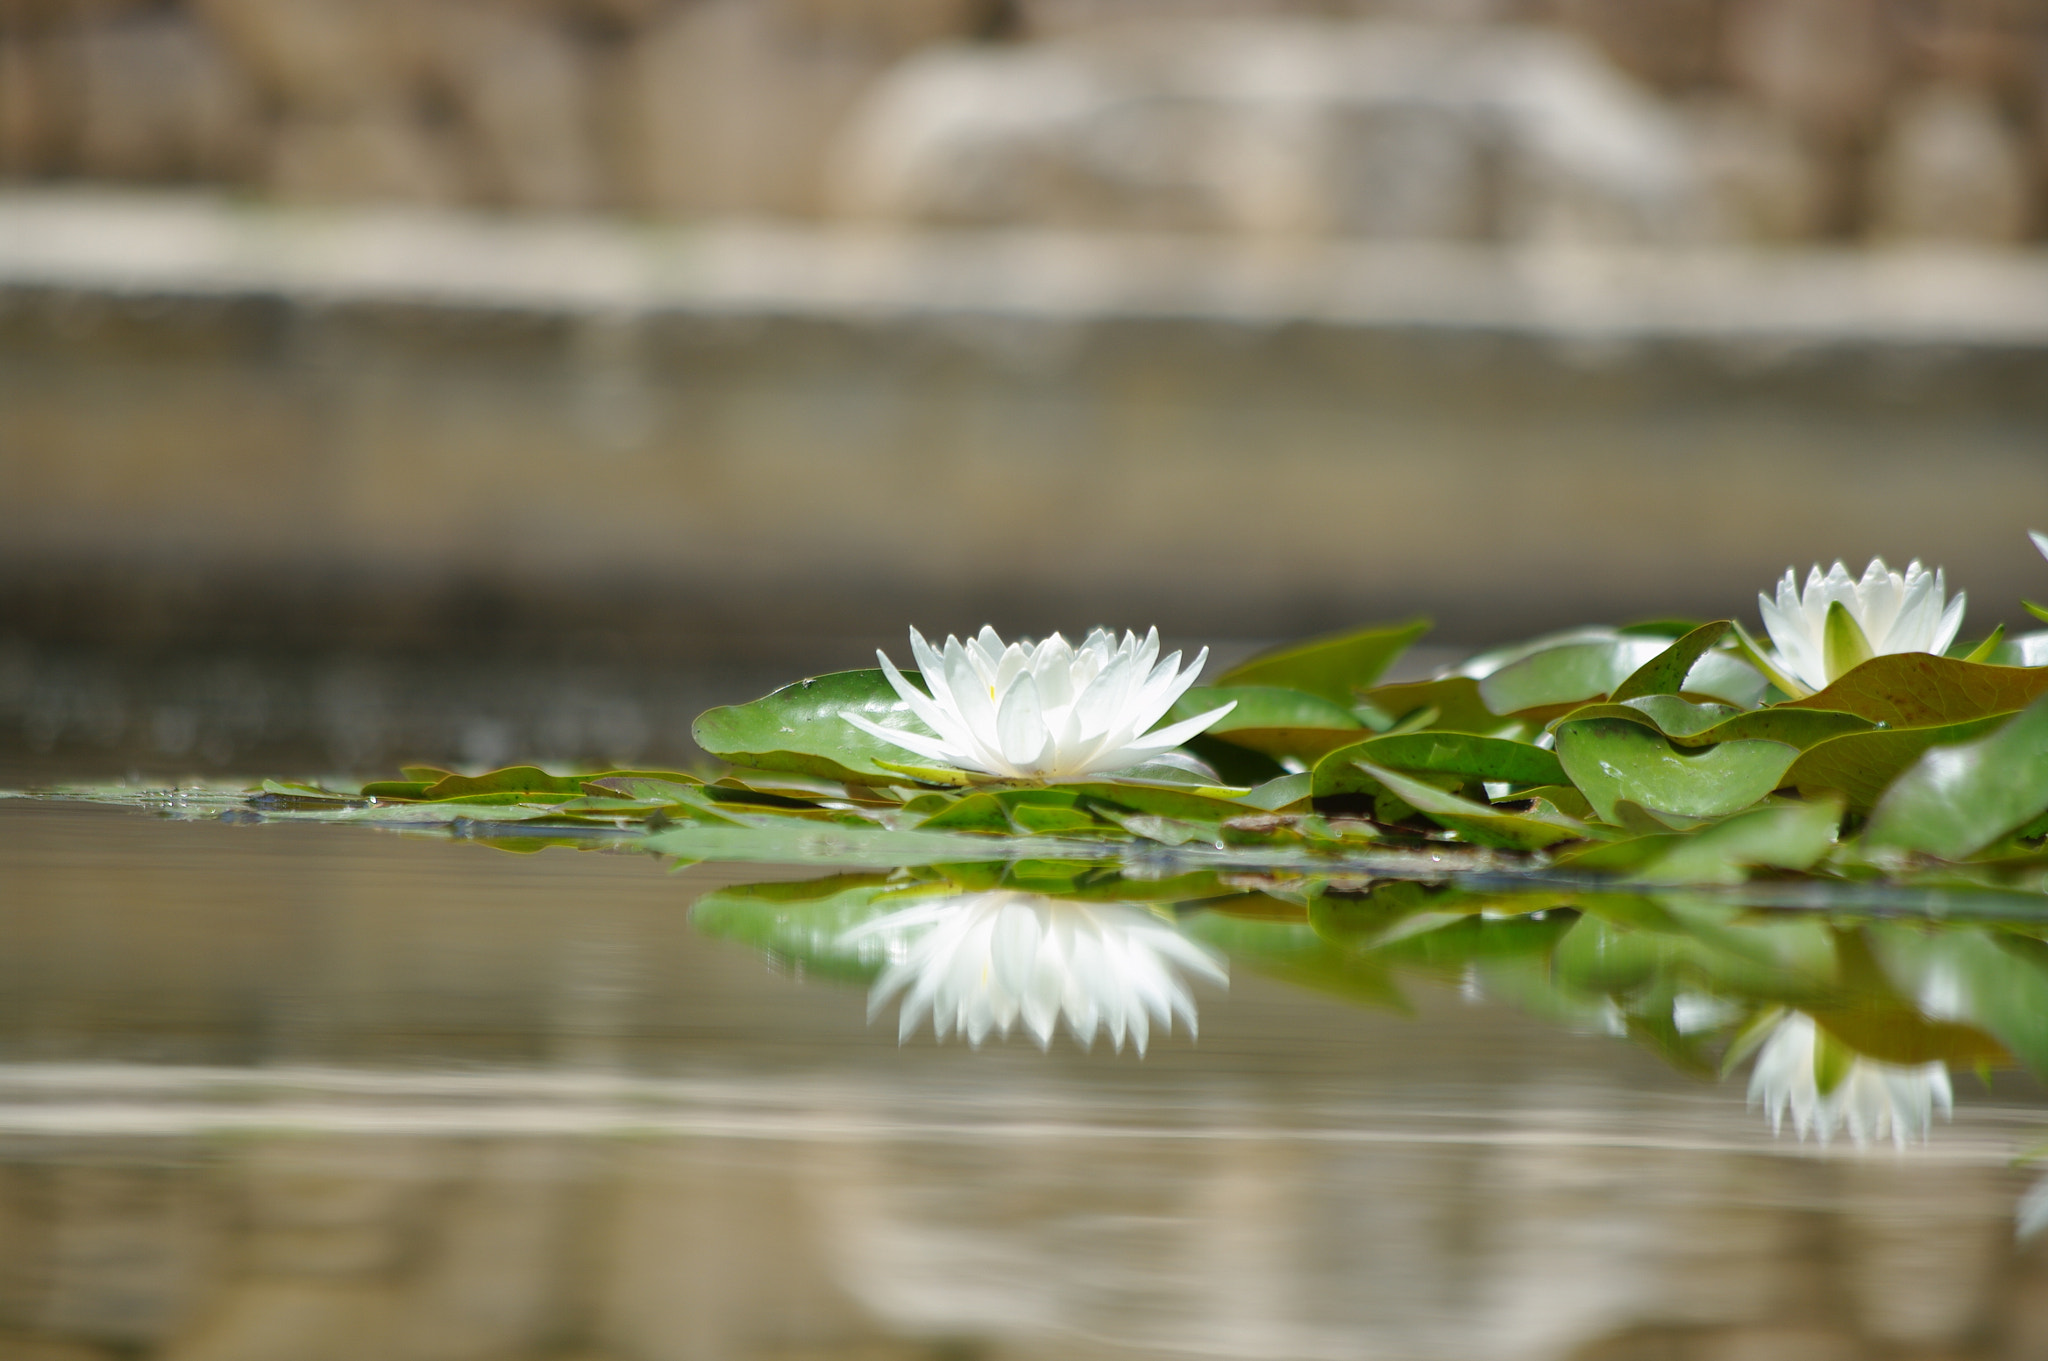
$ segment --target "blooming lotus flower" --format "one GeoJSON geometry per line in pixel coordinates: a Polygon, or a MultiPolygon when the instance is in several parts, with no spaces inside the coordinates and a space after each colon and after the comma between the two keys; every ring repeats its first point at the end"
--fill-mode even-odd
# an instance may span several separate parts
{"type": "Polygon", "coordinates": [[[932,648],[915,628],[910,631],[911,646],[930,696],[904,678],[885,653],[877,652],[884,674],[910,709],[936,736],[884,728],[855,713],[844,715],[855,726],[923,758],[991,777],[1075,781],[1147,763],[1205,729],[1234,708],[1234,702],[1153,732],[1147,732],[1191,685],[1207,659],[1206,647],[1185,671],[1179,670],[1180,652],[1158,661],[1159,642],[1156,628],[1142,640],[1127,631],[1120,641],[1106,630],[1094,629],[1077,649],[1056,633],[1036,645],[1006,644],[990,627],[963,643],[949,635],[942,651],[932,648]]]}
{"type": "Polygon", "coordinates": [[[1962,621],[1966,596],[1961,591],[1944,607],[1945,587],[1942,571],[1927,572],[1916,559],[1903,575],[1889,570],[1881,559],[1873,559],[1860,581],[1851,578],[1839,560],[1824,577],[1817,565],[1810,572],[1802,593],[1790,568],[1777,586],[1776,601],[1759,594],[1760,611],[1775,648],[1774,664],[1786,677],[1814,692],[1870,656],[1917,652],[1940,653],[1953,641],[1962,621]],[[1839,603],[1861,634],[1861,645],[1829,653],[1827,628],[1831,607],[1839,603]]]}
{"type": "Polygon", "coordinates": [[[1901,1149],[1912,1138],[1924,1140],[1930,1132],[1934,1107],[1952,1113],[1952,1089],[1946,1065],[1938,1061],[1920,1065],[1889,1064],[1854,1054],[1823,1033],[1809,1015],[1792,1011],[1779,1021],[1760,1053],[1750,1081],[1749,1101],[1766,1107],[1776,1134],[1787,1111],[1802,1142],[1811,1131],[1824,1144],[1843,1126],[1860,1147],[1888,1134],[1901,1149]],[[1823,1090],[1821,1070],[1824,1060],[1835,1066],[1834,1081],[1823,1090]]]}
{"type": "Polygon", "coordinates": [[[1196,1030],[1195,1003],[1180,973],[1184,972],[1226,985],[1228,976],[1219,958],[1149,911],[1127,904],[1066,901],[1023,892],[997,890],[921,903],[856,927],[840,939],[846,945],[879,935],[890,943],[893,960],[870,992],[870,1019],[900,992],[899,1038],[906,1041],[929,1012],[938,1040],[957,1030],[977,1047],[992,1032],[1006,1037],[1019,1020],[1044,1049],[1062,1016],[1071,1035],[1086,1049],[1098,1030],[1106,1031],[1120,1053],[1127,1038],[1142,1056],[1154,1021],[1169,1032],[1177,1014],[1193,1036],[1196,1030]]]}

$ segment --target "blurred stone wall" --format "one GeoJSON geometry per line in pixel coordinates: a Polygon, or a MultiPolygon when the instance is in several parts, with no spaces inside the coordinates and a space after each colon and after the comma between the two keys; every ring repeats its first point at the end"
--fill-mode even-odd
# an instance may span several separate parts
{"type": "MultiPolygon", "coordinates": [[[[1472,27],[1538,25],[1575,31],[1642,86],[1684,135],[1691,168],[1711,187],[1721,236],[1768,240],[1927,238],[2001,242],[2039,238],[2048,225],[2048,0],[154,0],[0,0],[0,183],[73,178],[243,186],[297,201],[456,203],[645,213],[818,215],[834,209],[832,162],[846,125],[909,55],[943,44],[1007,56],[1088,44],[1138,23],[1168,34],[1195,19],[1381,19],[1472,27]]],[[[1126,226],[1215,227],[1203,214],[1148,211],[1126,226]]]]}

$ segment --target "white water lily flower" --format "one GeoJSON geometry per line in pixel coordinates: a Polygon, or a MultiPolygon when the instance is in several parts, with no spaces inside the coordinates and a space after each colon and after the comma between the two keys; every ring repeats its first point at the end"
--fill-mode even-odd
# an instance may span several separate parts
{"type": "Polygon", "coordinates": [[[992,1033],[1006,1037],[1020,1020],[1042,1049],[1048,1047],[1060,1019],[1084,1049],[1104,1030],[1120,1053],[1127,1039],[1142,1056],[1154,1022],[1169,1033],[1176,1015],[1196,1034],[1195,1004],[1182,972],[1227,986],[1227,973],[1219,957],[1147,910],[1130,904],[1067,901],[1024,892],[997,890],[925,902],[863,924],[840,938],[843,945],[878,936],[888,943],[893,959],[870,993],[870,1019],[900,992],[899,1039],[908,1040],[929,1013],[938,1040],[956,1031],[977,1047],[992,1033]]]}
{"type": "Polygon", "coordinates": [[[1945,1116],[1953,1112],[1952,1088],[1946,1066],[1939,1061],[1918,1065],[1898,1065],[1852,1054],[1831,1090],[1821,1091],[1822,1044],[1840,1045],[1826,1037],[1809,1015],[1792,1011],[1779,1022],[1758,1056],[1748,1091],[1751,1105],[1763,1104],[1777,1133],[1787,1112],[1801,1141],[1812,1133],[1825,1145],[1837,1129],[1845,1128],[1860,1147],[1887,1135],[1902,1149],[1910,1139],[1927,1139],[1937,1106],[1945,1116]]]}
{"type": "Polygon", "coordinates": [[[942,651],[932,648],[914,627],[910,633],[912,650],[930,696],[902,676],[884,652],[876,654],[891,684],[910,709],[936,736],[885,728],[855,713],[844,715],[851,724],[921,757],[987,776],[1055,781],[1083,779],[1153,761],[1229,713],[1235,702],[1153,732],[1147,732],[1194,682],[1208,656],[1206,647],[1185,671],[1179,670],[1180,652],[1160,660],[1156,628],[1141,639],[1127,631],[1120,640],[1104,629],[1092,630],[1078,649],[1056,633],[1036,645],[1008,644],[988,627],[964,643],[949,635],[942,651]]]}
{"type": "Polygon", "coordinates": [[[1840,560],[1824,576],[1818,566],[1811,569],[1803,592],[1797,587],[1795,571],[1789,568],[1777,587],[1776,601],[1759,594],[1760,613],[1776,650],[1775,665],[1792,679],[1817,692],[1841,674],[1827,665],[1826,628],[1830,606],[1839,602],[1862,631],[1872,656],[1925,651],[1939,655],[1954,639],[1962,621],[1966,597],[1961,591],[1944,608],[1945,586],[1942,570],[1926,571],[1916,559],[1903,575],[1888,569],[1882,559],[1873,559],[1860,581],[1850,577],[1840,560]]]}

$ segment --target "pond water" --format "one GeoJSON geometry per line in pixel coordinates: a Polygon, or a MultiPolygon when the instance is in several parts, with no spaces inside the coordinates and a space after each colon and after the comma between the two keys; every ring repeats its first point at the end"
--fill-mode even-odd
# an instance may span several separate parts
{"type": "Polygon", "coordinates": [[[919,932],[876,930],[902,885],[972,878],[959,869],[815,882],[825,867],[690,866],[618,849],[528,853],[363,828],[170,821],[130,809],[0,800],[0,1357],[202,1361],[1174,1357],[1707,1361],[2048,1356],[2048,1253],[2020,1234],[2048,1109],[2020,1061],[2037,1055],[2037,928],[1771,911],[1684,897],[1473,906],[1455,887],[1240,879],[1193,905],[1115,908],[1034,898],[1041,922],[1079,911],[1111,945],[1165,929],[1186,947],[1149,946],[1200,1019],[1152,1025],[1145,1049],[1056,1036],[937,1042],[929,1018],[899,1044],[897,998],[870,1015],[868,985],[892,965],[917,968],[919,932]],[[1898,1126],[1802,1140],[1751,1099],[1749,1074],[1810,1015],[1858,1047],[1834,1056],[1898,1126]],[[1717,1057],[1745,1026],[1761,1055],[1721,1077],[1717,1057]]]}

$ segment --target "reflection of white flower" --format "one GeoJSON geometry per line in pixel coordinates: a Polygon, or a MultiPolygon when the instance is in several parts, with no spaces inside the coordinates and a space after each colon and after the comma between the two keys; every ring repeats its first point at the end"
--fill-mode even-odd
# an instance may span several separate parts
{"type": "Polygon", "coordinates": [[[1793,1011],[1780,1020],[1763,1047],[1752,1074],[1748,1096],[1752,1105],[1763,1104],[1777,1133],[1788,1110],[1801,1140],[1812,1133],[1824,1144],[1843,1126],[1860,1147],[1887,1135],[1899,1146],[1929,1136],[1935,1107],[1949,1115],[1954,1104],[1947,1067],[1939,1061],[1918,1065],[1890,1064],[1851,1053],[1823,1033],[1810,1016],[1793,1011]],[[1831,1046],[1840,1062],[1834,1085],[1823,1093],[1820,1070],[1831,1046]]]}
{"type": "Polygon", "coordinates": [[[1873,656],[1921,651],[1938,654],[1952,642],[1962,622],[1966,596],[1961,591],[1944,609],[1945,583],[1940,568],[1929,574],[1916,559],[1903,575],[1889,570],[1881,559],[1873,559],[1860,581],[1851,578],[1839,560],[1824,577],[1817,565],[1810,572],[1803,592],[1797,587],[1795,572],[1790,568],[1778,585],[1775,602],[1759,594],[1760,611],[1775,648],[1780,669],[1815,691],[1823,688],[1838,676],[1827,665],[1825,638],[1829,607],[1838,601],[1863,632],[1873,656]]]}
{"type": "Polygon", "coordinates": [[[910,633],[912,649],[930,696],[905,679],[885,654],[877,653],[886,676],[909,708],[936,736],[884,728],[856,714],[845,715],[849,723],[917,755],[965,770],[998,777],[1072,780],[1133,767],[1159,756],[1227,714],[1234,704],[1146,733],[1194,682],[1208,654],[1205,648],[1186,671],[1179,671],[1179,652],[1160,660],[1156,628],[1143,639],[1127,631],[1119,642],[1110,632],[1096,628],[1077,649],[1056,633],[1034,647],[1004,642],[991,628],[963,643],[949,635],[942,651],[933,649],[915,628],[910,633]]]}
{"type": "Polygon", "coordinates": [[[1063,1015],[1069,1034],[1087,1048],[1100,1028],[1120,1052],[1127,1038],[1142,1055],[1153,1021],[1169,1032],[1176,1014],[1196,1033],[1195,1003],[1180,973],[1185,972],[1224,985],[1228,977],[1219,958],[1149,911],[1128,904],[1075,902],[1015,891],[992,891],[920,903],[852,929],[841,943],[880,936],[891,948],[892,962],[872,988],[870,1016],[901,992],[899,1038],[908,1039],[929,1011],[939,1040],[956,1030],[977,1046],[992,1032],[1006,1037],[1019,1020],[1044,1049],[1063,1015]]]}

